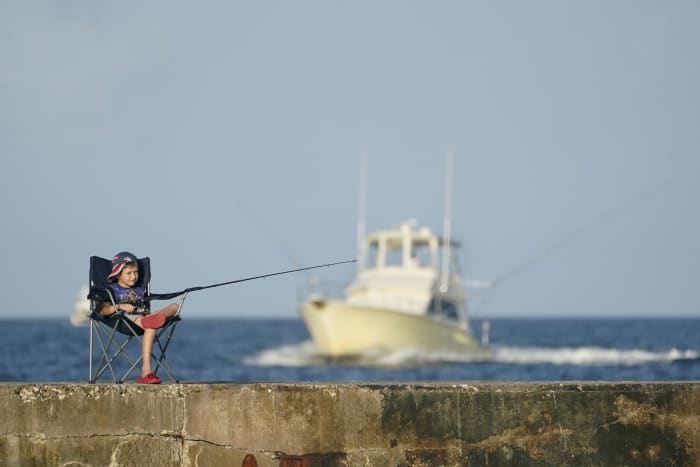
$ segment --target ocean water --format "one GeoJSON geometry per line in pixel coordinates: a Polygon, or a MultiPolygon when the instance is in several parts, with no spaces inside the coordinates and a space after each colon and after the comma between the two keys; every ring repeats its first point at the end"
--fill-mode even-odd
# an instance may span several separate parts
{"type": "MultiPolygon", "coordinates": [[[[167,355],[175,376],[182,382],[402,382],[429,381],[647,381],[700,380],[700,319],[635,319],[585,320],[563,319],[491,319],[490,336],[493,360],[476,362],[462,355],[446,353],[427,353],[410,349],[389,354],[371,353],[353,362],[329,361],[317,353],[301,319],[241,319],[219,320],[185,319],[179,324],[167,355]]],[[[88,327],[72,327],[67,320],[0,320],[0,382],[84,382],[88,380],[88,327]]],[[[480,325],[471,323],[478,338],[480,325]]],[[[131,355],[139,356],[137,345],[131,355]]]]}

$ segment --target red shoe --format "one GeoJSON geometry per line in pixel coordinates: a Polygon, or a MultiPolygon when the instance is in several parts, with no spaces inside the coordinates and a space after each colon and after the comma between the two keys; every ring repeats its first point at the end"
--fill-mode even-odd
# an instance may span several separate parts
{"type": "Polygon", "coordinates": [[[163,381],[160,381],[162,380],[152,373],[148,373],[148,374],[142,377],[136,379],[137,384],[159,384],[163,381]]]}
{"type": "Polygon", "coordinates": [[[164,314],[160,313],[156,313],[154,314],[145,316],[141,320],[141,326],[144,328],[149,328],[156,329],[161,328],[165,324],[166,318],[164,314]]]}

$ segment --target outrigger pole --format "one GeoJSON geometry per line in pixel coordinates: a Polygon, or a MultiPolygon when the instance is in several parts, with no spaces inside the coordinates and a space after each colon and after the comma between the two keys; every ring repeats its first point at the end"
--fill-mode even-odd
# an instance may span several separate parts
{"type": "Polygon", "coordinates": [[[343,264],[356,262],[357,259],[337,262],[313,266],[300,268],[278,272],[250,277],[219,283],[203,286],[191,287],[177,292],[154,294],[149,295],[145,300],[168,300],[190,292],[228,285],[247,281],[296,272],[325,267],[328,267],[343,264]]]}
{"type": "Polygon", "coordinates": [[[674,180],[670,178],[638,194],[624,204],[616,207],[608,211],[592,221],[586,224],[569,234],[539,253],[529,258],[508,272],[493,280],[487,280],[483,281],[483,285],[478,287],[480,290],[471,296],[472,300],[484,293],[480,291],[492,290],[497,286],[529,268],[536,263],[544,258],[553,254],[559,250],[572,243],[579,238],[580,234],[586,230],[590,230],[604,223],[612,220],[627,210],[635,206],[644,199],[656,194],[663,189],[667,188],[674,180]]]}

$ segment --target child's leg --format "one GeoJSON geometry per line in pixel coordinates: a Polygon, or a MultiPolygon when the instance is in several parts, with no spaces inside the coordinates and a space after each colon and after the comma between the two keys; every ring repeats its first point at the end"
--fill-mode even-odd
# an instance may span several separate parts
{"type": "MultiPolygon", "coordinates": [[[[141,376],[143,377],[152,372],[151,363],[152,352],[156,334],[156,329],[152,328],[145,328],[142,324],[142,318],[138,318],[136,322],[144,331],[142,338],[142,365],[141,376]]],[[[155,313],[162,313],[167,318],[174,316],[178,311],[180,307],[176,304],[172,303],[155,313]]]]}
{"type": "Polygon", "coordinates": [[[151,359],[154,342],[155,338],[156,330],[154,329],[146,328],[142,337],[142,367],[141,376],[143,377],[152,372],[151,365],[151,359]]]}
{"type": "Polygon", "coordinates": [[[170,304],[160,310],[156,312],[138,319],[138,324],[143,328],[161,328],[165,324],[166,320],[174,316],[178,311],[179,307],[175,304],[170,304]]]}
{"type": "Polygon", "coordinates": [[[173,316],[178,312],[179,308],[178,304],[172,303],[157,311],[159,312],[156,313],[162,313],[167,317],[165,318],[169,318],[173,316]]]}

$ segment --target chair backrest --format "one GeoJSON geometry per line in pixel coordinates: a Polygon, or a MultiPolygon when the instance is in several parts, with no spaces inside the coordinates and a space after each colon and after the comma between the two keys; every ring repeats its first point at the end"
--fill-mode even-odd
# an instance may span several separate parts
{"type": "MultiPolygon", "coordinates": [[[[98,309],[104,301],[109,301],[112,294],[107,278],[112,269],[112,265],[111,260],[93,255],[90,259],[90,264],[89,277],[90,289],[88,297],[90,300],[90,318],[99,320],[107,324],[111,327],[116,324],[118,332],[128,335],[136,334],[140,335],[144,332],[140,327],[136,326],[127,325],[120,319],[115,320],[115,316],[105,317],[98,312],[98,309]]],[[[137,260],[139,271],[139,278],[135,285],[143,287],[146,291],[146,295],[150,295],[150,280],[151,276],[150,265],[150,259],[146,257],[137,260]]]]}
{"type": "MultiPolygon", "coordinates": [[[[106,280],[112,269],[112,265],[111,260],[96,256],[91,256],[90,261],[89,279],[90,289],[88,297],[90,300],[90,308],[93,313],[96,311],[96,307],[103,301],[108,301],[108,299],[96,299],[96,297],[104,297],[103,290],[108,292],[107,298],[111,296],[110,282],[106,280]]],[[[150,295],[150,281],[151,277],[150,262],[149,257],[137,259],[139,271],[139,277],[136,286],[140,286],[145,289],[146,295],[150,295]]]]}

